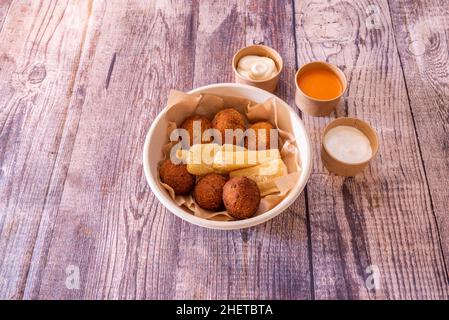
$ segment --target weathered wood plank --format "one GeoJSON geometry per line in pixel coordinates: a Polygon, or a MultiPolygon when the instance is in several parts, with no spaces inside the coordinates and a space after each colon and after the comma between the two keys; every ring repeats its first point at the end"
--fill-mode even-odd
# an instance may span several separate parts
{"type": "MultiPolygon", "coordinates": [[[[246,43],[244,39],[235,42],[226,37],[229,31],[244,28],[245,18],[254,19],[241,3],[226,3],[211,7],[206,1],[191,6],[181,2],[175,7],[161,4],[131,4],[118,10],[112,5],[94,5],[94,16],[101,15],[102,19],[89,29],[89,34],[99,32],[89,70],[80,65],[81,77],[77,82],[83,82],[85,90],[82,114],[54,230],[42,245],[48,256],[38,264],[35,281],[29,283],[26,297],[57,298],[259,298],[277,297],[310,298],[306,230],[303,198],[279,218],[256,229],[232,232],[219,232],[198,228],[182,222],[163,208],[149,191],[142,173],[140,154],[145,135],[150,123],[164,104],[169,88],[189,89],[202,84],[218,81],[232,81],[230,62],[233,52],[246,43]],[[67,266],[79,267],[81,279],[81,290],[69,290],[63,285],[67,266]],[[109,78],[106,74],[115,55],[115,65],[109,78]],[[108,89],[104,90],[103,78],[109,80],[108,89]],[[111,27],[118,21],[120,27],[111,27]],[[218,8],[219,16],[213,15],[218,8]]],[[[294,63],[292,31],[284,41],[276,40],[290,61],[294,63]]],[[[283,30],[291,30],[293,24],[289,20],[276,22],[276,26],[283,30]]],[[[291,90],[282,84],[280,92],[291,90]]]]}
{"type": "Polygon", "coordinates": [[[385,0],[349,2],[223,0],[215,3],[204,1],[177,1],[173,3],[140,1],[19,2],[1,1],[0,6],[0,298],[314,298],[448,298],[447,272],[440,246],[447,252],[447,197],[447,103],[447,9],[436,1],[425,0],[423,4],[409,1],[390,2],[390,8],[385,0]],[[351,80],[345,103],[338,110],[337,114],[363,117],[377,128],[381,141],[380,156],[362,176],[345,179],[329,175],[319,160],[320,132],[331,118],[317,119],[305,116],[315,149],[315,162],[308,192],[311,239],[307,238],[307,220],[304,195],[279,217],[254,229],[230,232],[205,230],[180,221],[159,204],[146,185],[141,166],[141,150],[148,127],[164,104],[169,88],[185,90],[213,82],[233,82],[230,60],[236,49],[254,41],[263,41],[279,50],[286,64],[278,94],[292,105],[294,66],[317,58],[341,65],[351,80]],[[370,264],[380,268],[380,289],[370,291],[365,285],[370,264]],[[79,269],[80,289],[67,287],[66,280],[79,269]],[[309,262],[307,244],[310,239],[313,251],[309,262]],[[294,22],[298,56],[295,62],[294,22]],[[424,42],[425,54],[417,55],[422,48],[420,41],[424,42]]]}
{"type": "Polygon", "coordinates": [[[38,261],[35,272],[36,278],[27,285],[26,298],[169,298],[174,296],[177,264],[178,243],[180,239],[180,221],[163,208],[150,192],[143,174],[141,155],[144,138],[152,120],[164,106],[169,89],[174,87],[184,91],[192,86],[193,62],[191,58],[194,54],[188,41],[192,36],[190,26],[192,17],[189,2],[179,2],[175,7],[165,2],[136,1],[125,4],[121,1],[110,2],[95,1],[92,10],[92,22],[87,33],[89,43],[85,48],[80,66],[80,73],[73,90],[81,95],[83,99],[72,101],[71,108],[82,108],[81,115],[59,209],[56,213],[54,229],[43,238],[41,251],[45,254],[45,258],[38,261]],[[66,286],[67,276],[76,274],[78,269],[80,278],[80,289],[76,290],[76,283],[66,286]]]}
{"type": "Polygon", "coordinates": [[[320,160],[320,146],[322,129],[333,117],[319,119],[306,116],[305,120],[314,143],[315,162],[312,176],[308,184],[308,198],[311,226],[315,296],[320,299],[344,298],[448,298],[448,289],[442,254],[440,249],[438,236],[417,142],[391,23],[388,4],[385,0],[372,1],[295,1],[296,38],[299,64],[314,60],[326,60],[341,67],[348,77],[349,87],[344,102],[337,110],[337,116],[354,116],[367,120],[375,127],[379,135],[381,148],[378,157],[363,174],[354,178],[330,176],[320,160]],[[380,285],[377,289],[370,289],[365,285],[371,271],[366,269],[371,266],[378,268],[380,285]]]}
{"type": "Polygon", "coordinates": [[[9,9],[11,5],[12,0],[4,0],[0,1],[0,33],[2,29],[5,21],[8,14],[9,9]]]}
{"type": "Polygon", "coordinates": [[[439,227],[438,231],[445,256],[446,268],[446,275],[449,262],[449,217],[448,213],[449,195],[449,88],[449,5],[443,1],[429,0],[424,1],[390,1],[390,10],[392,17],[392,22],[396,37],[396,41],[402,63],[409,98],[423,158],[428,187],[430,191],[433,209],[439,227]]]}
{"type": "MultiPolygon", "coordinates": [[[[290,208],[276,218],[262,225],[248,230],[220,232],[190,226],[185,222],[182,226],[178,264],[176,298],[190,298],[271,299],[306,299],[311,297],[304,198],[302,195],[290,208]],[[198,271],[193,271],[195,265],[198,271]]],[[[194,84],[195,87],[216,82],[234,82],[231,64],[232,56],[238,49],[255,41],[262,41],[278,50],[284,58],[286,68],[282,76],[278,94],[292,105],[293,88],[290,84],[293,79],[295,64],[292,12],[292,4],[288,1],[224,1],[220,2],[200,1],[199,5],[194,84]]]]}
{"type": "Polygon", "coordinates": [[[86,1],[73,2],[59,1],[55,2],[17,1],[10,5],[0,35],[0,214],[0,285],[0,298],[22,298],[39,230],[49,223],[49,213],[59,206],[60,194],[68,161],[62,161],[70,157],[71,141],[61,142],[68,115],[71,111],[69,105],[80,54],[83,46],[85,30],[89,14],[89,7],[86,1]],[[63,158],[59,160],[61,153],[63,158]]]}

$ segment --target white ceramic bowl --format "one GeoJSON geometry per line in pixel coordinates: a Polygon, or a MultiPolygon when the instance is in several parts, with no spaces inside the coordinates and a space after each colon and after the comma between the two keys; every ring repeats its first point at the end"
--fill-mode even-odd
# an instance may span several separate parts
{"type": "Polygon", "coordinates": [[[299,150],[300,161],[302,169],[300,178],[295,186],[283,200],[276,206],[270,210],[260,215],[248,219],[235,221],[214,221],[208,220],[194,216],[186,209],[177,205],[170,197],[165,189],[158,184],[158,163],[161,159],[161,151],[162,147],[166,142],[166,129],[168,124],[164,117],[165,109],[161,111],[152,124],[145,141],[143,153],[143,165],[146,178],[153,192],[162,204],[177,216],[193,224],[208,228],[225,230],[246,228],[260,224],[278,215],[291,205],[301,193],[305,186],[309,178],[311,169],[311,150],[309,137],[302,121],[289,105],[274,95],[268,92],[258,88],[246,85],[233,83],[223,83],[217,84],[209,85],[195,89],[189,92],[193,94],[205,93],[246,98],[256,102],[262,102],[270,98],[275,98],[279,103],[281,113],[285,112],[290,114],[289,122],[282,125],[289,127],[295,136],[299,150]]]}

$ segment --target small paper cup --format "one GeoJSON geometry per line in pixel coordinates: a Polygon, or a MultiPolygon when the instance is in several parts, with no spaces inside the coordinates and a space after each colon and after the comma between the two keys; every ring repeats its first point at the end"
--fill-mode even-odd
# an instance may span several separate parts
{"type": "Polygon", "coordinates": [[[343,117],[330,122],[325,128],[322,141],[321,156],[323,163],[329,171],[341,176],[354,176],[363,171],[368,164],[377,154],[379,146],[378,138],[375,130],[367,123],[357,118],[343,117]],[[325,135],[333,128],[341,125],[353,127],[361,131],[370,141],[372,152],[372,156],[367,161],[356,163],[349,163],[336,159],[327,149],[324,143],[325,135]]]}
{"type": "Polygon", "coordinates": [[[347,80],[345,74],[339,68],[334,65],[324,62],[317,61],[306,64],[299,69],[296,74],[295,79],[296,90],[295,91],[295,102],[298,108],[308,115],[315,116],[326,116],[330,114],[336,107],[347,88],[347,80]],[[320,68],[329,70],[332,72],[338,77],[342,85],[342,90],[341,94],[336,97],[332,99],[326,100],[317,99],[309,96],[302,91],[299,86],[299,79],[304,72],[313,69],[320,68]]]}
{"type": "Polygon", "coordinates": [[[267,91],[271,93],[275,91],[279,78],[281,72],[283,68],[283,61],[279,53],[274,49],[264,45],[250,45],[239,50],[233,57],[232,61],[232,65],[235,76],[235,82],[237,83],[249,85],[260,88],[267,91]],[[246,78],[242,76],[238,73],[237,68],[239,62],[241,58],[248,55],[254,55],[271,58],[274,61],[278,71],[271,77],[267,79],[263,80],[251,80],[246,78]]]}

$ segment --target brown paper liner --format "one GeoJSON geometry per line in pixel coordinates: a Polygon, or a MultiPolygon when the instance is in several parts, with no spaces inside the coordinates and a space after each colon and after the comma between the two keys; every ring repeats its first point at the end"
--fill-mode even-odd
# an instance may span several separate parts
{"type": "MultiPolygon", "coordinates": [[[[207,94],[193,95],[174,90],[171,90],[166,108],[166,119],[169,124],[167,128],[167,142],[162,149],[161,160],[169,158],[171,148],[176,142],[169,142],[170,133],[179,126],[188,117],[194,114],[199,114],[212,119],[217,112],[226,108],[232,107],[244,114],[250,123],[261,121],[267,121],[271,123],[278,129],[279,137],[279,144],[281,152],[281,157],[287,166],[288,174],[275,180],[279,192],[262,197],[260,205],[256,215],[259,215],[271,209],[281,202],[295,185],[299,179],[301,170],[301,166],[299,162],[298,149],[293,134],[278,124],[278,105],[275,99],[271,99],[259,104],[247,99],[225,96],[219,96],[207,94]]],[[[158,181],[167,191],[172,199],[180,206],[184,206],[194,215],[204,219],[220,221],[230,221],[235,219],[228,214],[227,211],[213,212],[205,210],[198,206],[191,195],[185,196],[176,196],[172,188],[158,180],[158,181]]]]}

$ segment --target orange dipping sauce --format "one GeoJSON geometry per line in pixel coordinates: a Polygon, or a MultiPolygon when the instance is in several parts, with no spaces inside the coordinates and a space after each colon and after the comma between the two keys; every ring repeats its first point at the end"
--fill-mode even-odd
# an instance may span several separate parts
{"type": "Polygon", "coordinates": [[[336,74],[330,70],[321,67],[317,67],[305,71],[298,76],[298,85],[302,92],[308,96],[315,99],[324,100],[329,100],[333,99],[337,97],[341,94],[343,90],[343,86],[340,80],[336,74]]]}

